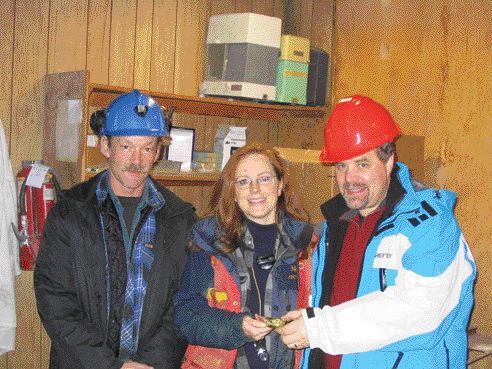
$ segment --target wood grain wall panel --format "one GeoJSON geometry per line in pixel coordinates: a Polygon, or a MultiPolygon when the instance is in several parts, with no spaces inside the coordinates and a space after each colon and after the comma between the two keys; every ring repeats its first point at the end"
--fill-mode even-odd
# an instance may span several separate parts
{"type": "Polygon", "coordinates": [[[284,14],[285,16],[285,1],[283,0],[273,0],[273,13],[272,15],[274,16],[282,19],[282,23],[284,23],[285,19],[284,14]]]}
{"type": "Polygon", "coordinates": [[[239,122],[239,121],[235,122],[235,125],[240,126],[247,126],[247,142],[250,143],[265,143],[265,144],[270,142],[269,137],[269,122],[265,121],[255,120],[250,120],[246,121],[239,122]]]}
{"type": "Polygon", "coordinates": [[[16,2],[15,17],[15,30],[13,68],[14,77],[12,83],[12,96],[11,156],[14,171],[19,170],[22,159],[41,159],[42,145],[42,126],[44,110],[44,101],[43,78],[47,70],[47,57],[49,5],[46,1],[37,0],[28,2],[16,2]]]}
{"type": "Polygon", "coordinates": [[[174,92],[175,49],[176,45],[176,29],[177,1],[172,0],[154,2],[153,15],[152,48],[150,89],[154,91],[160,91],[170,93],[174,92]]]}
{"type": "Polygon", "coordinates": [[[89,71],[91,81],[96,83],[109,84],[109,61],[111,14],[111,0],[89,0],[89,4],[87,28],[87,43],[86,64],[89,71]]]}
{"type": "Polygon", "coordinates": [[[201,186],[168,186],[166,187],[182,199],[190,203],[195,207],[197,213],[201,218],[204,214],[206,209],[202,193],[203,190],[201,186]]]}
{"type": "Polygon", "coordinates": [[[275,15],[274,14],[274,2],[270,1],[258,0],[253,0],[252,3],[252,9],[249,11],[256,13],[271,16],[275,15]]]}
{"type": "Polygon", "coordinates": [[[13,48],[15,9],[15,0],[6,0],[0,2],[0,58],[3,66],[0,70],[0,119],[3,123],[3,127],[7,141],[8,142],[10,138],[11,124],[11,99],[13,71],[12,65],[13,59],[13,48]]]}
{"type": "Polygon", "coordinates": [[[320,119],[306,119],[300,118],[292,119],[293,118],[286,120],[279,125],[278,142],[279,147],[280,146],[307,149],[321,149],[323,145],[323,132],[324,120],[320,119]]]}
{"type": "MultiPolygon", "coordinates": [[[[334,74],[335,65],[332,61],[334,54],[334,46],[333,48],[335,30],[334,17],[335,0],[314,0],[313,5],[313,16],[311,22],[311,36],[310,38],[312,46],[320,48],[328,53],[329,58],[327,87],[326,92],[326,106],[331,107],[333,103],[333,93],[332,95],[334,80],[332,77],[334,74]]],[[[322,124],[317,130],[318,134],[322,133],[322,124]]]]}
{"type": "Polygon", "coordinates": [[[48,73],[54,73],[79,70],[84,70],[86,66],[87,30],[87,14],[88,8],[86,0],[75,0],[68,2],[64,0],[53,0],[49,1],[50,7],[49,37],[48,44],[48,73]]]}
{"type": "Polygon", "coordinates": [[[109,73],[109,84],[126,87],[132,87],[134,82],[135,48],[135,44],[136,4],[136,0],[116,0],[112,2],[110,38],[109,73]]]}
{"type": "Polygon", "coordinates": [[[310,21],[310,37],[311,45],[321,48],[331,54],[334,29],[333,23],[334,9],[334,0],[313,0],[312,7],[312,17],[310,21]]]}
{"type": "Polygon", "coordinates": [[[458,193],[456,212],[460,224],[474,254],[479,271],[476,288],[476,300],[472,321],[481,331],[492,333],[492,268],[492,250],[488,245],[492,232],[489,225],[492,219],[490,194],[492,190],[492,181],[478,179],[488,172],[490,152],[492,106],[489,102],[492,98],[492,26],[490,22],[492,15],[492,5],[489,1],[459,2],[444,0],[429,2],[400,1],[364,2],[355,1],[336,2],[336,51],[335,94],[336,98],[358,92],[370,95],[388,107],[406,134],[425,136],[425,183],[432,186],[448,188],[458,193]]]}
{"type": "Polygon", "coordinates": [[[255,0],[235,0],[235,13],[241,13],[250,12],[254,12],[254,10],[255,0]]]}
{"type": "Polygon", "coordinates": [[[280,125],[276,122],[269,122],[268,127],[268,131],[269,143],[274,146],[279,146],[279,127],[280,125]]]}
{"type": "Polygon", "coordinates": [[[313,15],[313,0],[288,0],[286,2],[285,9],[283,33],[287,34],[291,34],[304,37],[311,39],[311,27],[313,15]]]}
{"type": "Polygon", "coordinates": [[[133,87],[140,89],[149,90],[150,88],[151,65],[152,49],[153,5],[153,0],[138,0],[137,5],[136,25],[135,44],[134,82],[133,87]]]}
{"type": "Polygon", "coordinates": [[[211,0],[211,6],[210,15],[214,15],[230,13],[234,13],[235,11],[235,3],[234,1],[226,0],[211,0]]]}
{"type": "Polygon", "coordinates": [[[203,72],[203,63],[206,32],[208,24],[210,5],[210,0],[203,0],[199,2],[192,0],[180,0],[178,3],[177,20],[176,31],[177,29],[175,69],[174,82],[175,80],[174,91],[175,93],[194,96],[198,94],[199,85],[202,80],[203,72]]]}

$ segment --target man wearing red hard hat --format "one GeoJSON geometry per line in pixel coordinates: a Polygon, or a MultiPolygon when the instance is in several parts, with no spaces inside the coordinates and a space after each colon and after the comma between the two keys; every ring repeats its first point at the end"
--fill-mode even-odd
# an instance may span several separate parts
{"type": "Polygon", "coordinates": [[[417,369],[466,368],[467,338],[466,330],[473,302],[473,286],[476,275],[476,269],[473,257],[453,213],[456,195],[450,191],[427,188],[413,180],[406,165],[395,161],[395,140],[400,134],[400,128],[383,106],[368,97],[357,95],[339,100],[325,126],[325,144],[319,159],[335,166],[336,178],[340,193],[320,207],[325,219],[321,242],[313,258],[312,294],[309,308],[288,313],[282,318],[290,323],[277,331],[290,348],[304,349],[300,368],[417,369]]]}

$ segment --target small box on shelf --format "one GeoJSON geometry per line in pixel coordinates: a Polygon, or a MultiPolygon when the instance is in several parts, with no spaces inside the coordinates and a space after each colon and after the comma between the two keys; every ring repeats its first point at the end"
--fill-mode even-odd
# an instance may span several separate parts
{"type": "Polygon", "coordinates": [[[198,172],[220,172],[222,163],[222,153],[217,152],[194,151],[193,156],[192,166],[192,170],[198,172]]]}

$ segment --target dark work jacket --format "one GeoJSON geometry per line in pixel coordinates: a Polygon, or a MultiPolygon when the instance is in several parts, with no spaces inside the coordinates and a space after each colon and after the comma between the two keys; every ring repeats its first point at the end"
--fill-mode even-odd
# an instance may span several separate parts
{"type": "MultiPolygon", "coordinates": [[[[49,213],[44,229],[40,251],[37,258],[34,274],[34,285],[38,310],[43,324],[51,340],[50,369],[89,369],[120,368],[123,364],[107,345],[107,293],[105,279],[105,249],[101,232],[99,207],[95,192],[100,175],[88,181],[80,184],[65,192],[49,213]]],[[[192,205],[183,201],[170,191],[154,183],[165,200],[165,204],[156,214],[157,234],[154,249],[155,257],[145,298],[139,332],[138,350],[134,360],[152,366],[156,369],[178,369],[184,349],[176,337],[174,326],[174,310],[172,302],[184,266],[186,234],[197,218],[192,205]]]]}

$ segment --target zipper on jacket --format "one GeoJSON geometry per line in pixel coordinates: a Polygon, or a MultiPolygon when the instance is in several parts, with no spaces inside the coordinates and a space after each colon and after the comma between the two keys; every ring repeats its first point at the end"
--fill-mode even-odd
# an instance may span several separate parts
{"type": "Polygon", "coordinates": [[[386,268],[380,268],[379,270],[380,288],[381,292],[384,292],[387,286],[386,273],[386,268]]]}
{"type": "Polygon", "coordinates": [[[445,349],[446,355],[446,368],[450,369],[450,363],[449,350],[447,346],[445,340],[443,343],[445,349]]]}
{"type": "MultiPolygon", "coordinates": [[[[399,216],[407,214],[418,213],[420,208],[416,208],[410,211],[404,212],[398,214],[390,220],[390,216],[382,220],[384,213],[376,224],[372,233],[367,243],[364,251],[363,260],[365,259],[368,245],[372,242],[372,240],[382,232],[393,227],[388,227],[388,225],[391,225],[399,216]]],[[[386,275],[386,269],[381,267],[379,272],[380,282],[380,289],[383,293],[387,286],[386,275]]],[[[363,262],[360,271],[359,278],[357,286],[357,297],[359,291],[361,279],[363,272],[364,264],[363,262]]]]}
{"type": "Polygon", "coordinates": [[[398,352],[398,356],[392,368],[393,369],[397,369],[402,359],[404,354],[402,353],[404,352],[398,352]]]}

